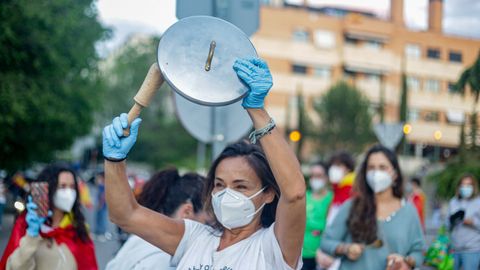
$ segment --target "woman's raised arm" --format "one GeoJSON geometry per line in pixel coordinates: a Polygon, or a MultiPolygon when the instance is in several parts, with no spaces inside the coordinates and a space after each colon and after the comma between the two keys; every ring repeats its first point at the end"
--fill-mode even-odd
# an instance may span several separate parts
{"type": "Polygon", "coordinates": [[[105,176],[106,198],[110,219],[116,224],[126,231],[137,235],[168,253],[173,255],[184,233],[184,225],[183,221],[178,221],[139,205],[135,199],[128,183],[125,160],[129,151],[133,146],[136,140],[141,119],[135,119],[132,123],[130,129],[130,135],[127,137],[123,137],[123,129],[128,127],[128,123],[127,114],[121,114],[120,117],[116,117],[111,124],[105,127],[103,131],[103,154],[105,158],[105,176]]]}
{"type": "MultiPolygon", "coordinates": [[[[259,140],[266,155],[271,169],[280,188],[281,194],[277,208],[275,227],[275,234],[281,248],[285,260],[291,267],[295,268],[300,257],[302,249],[306,218],[305,201],[305,193],[306,189],[305,182],[299,163],[291,148],[287,143],[282,134],[274,127],[266,135],[262,136],[259,140]]],[[[234,65],[234,69],[242,80],[250,86],[250,92],[244,100],[242,105],[246,108],[253,122],[255,130],[259,130],[269,125],[271,119],[267,112],[263,109],[264,105],[264,99],[272,85],[272,78],[266,62],[257,58],[252,59],[238,60],[234,65]]]]}

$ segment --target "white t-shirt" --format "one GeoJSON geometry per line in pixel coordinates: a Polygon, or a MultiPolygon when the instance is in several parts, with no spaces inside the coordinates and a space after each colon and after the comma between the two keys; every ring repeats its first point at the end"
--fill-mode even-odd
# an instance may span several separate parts
{"type": "Polygon", "coordinates": [[[171,256],[155,246],[135,235],[131,235],[119,251],[114,259],[110,261],[106,267],[106,270],[174,270],[176,269],[170,266],[171,256]]]}
{"type": "MultiPolygon", "coordinates": [[[[216,251],[219,245],[221,233],[212,229],[211,227],[191,220],[185,220],[185,232],[176,250],[171,262],[172,266],[176,266],[178,270],[268,270],[292,270],[292,268],[285,262],[278,242],[274,233],[274,223],[268,228],[262,228],[249,237],[235,244],[220,251],[216,251]]],[[[301,256],[297,265],[297,270],[301,269],[302,265],[301,256]]]]}

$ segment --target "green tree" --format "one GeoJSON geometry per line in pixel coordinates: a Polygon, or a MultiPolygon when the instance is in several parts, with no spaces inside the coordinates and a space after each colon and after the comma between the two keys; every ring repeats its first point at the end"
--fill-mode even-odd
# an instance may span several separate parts
{"type": "Polygon", "coordinates": [[[93,119],[93,112],[98,104],[98,94],[102,88],[96,75],[98,58],[95,48],[95,43],[107,37],[109,32],[97,20],[97,13],[92,0],[60,0],[48,1],[6,0],[0,4],[0,134],[0,166],[10,171],[26,166],[35,161],[49,161],[55,151],[65,149],[70,146],[75,137],[83,135],[90,131],[93,119]]]}
{"type": "MultiPolygon", "coordinates": [[[[171,96],[172,91],[165,82],[155,96],[148,108],[144,109],[140,117],[143,119],[136,144],[129,155],[129,160],[148,163],[158,168],[171,164],[194,168],[195,164],[197,141],[186,132],[175,116],[173,109],[173,104],[171,96]]],[[[100,118],[102,127],[105,123],[110,122],[113,117],[129,110],[133,104],[133,97],[137,92],[143,81],[151,64],[156,61],[156,49],[159,39],[147,37],[133,39],[106,61],[106,66],[103,72],[108,87],[102,99],[104,103],[104,109],[100,118]]]]}
{"type": "Polygon", "coordinates": [[[464,96],[466,89],[468,85],[474,97],[474,101],[471,115],[470,128],[470,146],[472,151],[476,151],[480,146],[477,145],[478,135],[478,125],[477,121],[478,117],[476,110],[480,96],[480,51],[476,61],[469,67],[463,71],[454,88],[454,91],[461,93],[464,96]]]}
{"type": "MultiPolygon", "coordinates": [[[[408,88],[407,81],[405,73],[403,73],[401,79],[401,91],[400,102],[399,119],[404,125],[407,121],[408,115],[408,88]]],[[[403,136],[402,140],[399,146],[399,150],[403,148],[403,154],[407,154],[407,143],[406,136],[403,136]]]]}
{"type": "Polygon", "coordinates": [[[459,152],[459,156],[451,160],[444,169],[429,176],[429,179],[437,183],[437,193],[439,197],[446,198],[451,198],[455,193],[455,189],[457,182],[461,176],[466,173],[470,173],[476,176],[480,180],[480,168],[478,165],[480,162],[480,151],[477,150],[480,148],[476,143],[478,134],[478,128],[476,107],[478,103],[480,94],[480,52],[479,55],[474,63],[462,73],[454,88],[454,90],[465,96],[467,86],[471,89],[474,99],[473,107],[470,119],[470,131],[468,134],[465,130],[466,122],[461,125],[459,152]]]}
{"type": "Polygon", "coordinates": [[[369,100],[365,97],[355,88],[349,85],[345,82],[340,82],[330,88],[328,92],[323,96],[314,100],[314,109],[319,115],[321,123],[316,136],[318,149],[323,152],[328,153],[336,150],[343,149],[355,152],[361,152],[366,145],[375,141],[375,137],[372,128],[372,118],[369,109],[369,100]]]}

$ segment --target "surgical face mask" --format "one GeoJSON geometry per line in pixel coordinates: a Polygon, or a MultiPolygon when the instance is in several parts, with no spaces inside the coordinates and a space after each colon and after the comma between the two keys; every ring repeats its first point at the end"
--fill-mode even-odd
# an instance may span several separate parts
{"type": "Polygon", "coordinates": [[[333,166],[330,167],[328,172],[329,178],[331,183],[336,184],[340,182],[343,178],[345,174],[343,169],[341,167],[333,165],[333,166]]]}
{"type": "Polygon", "coordinates": [[[263,191],[267,187],[264,187],[256,193],[249,197],[248,197],[241,193],[231,189],[227,188],[212,195],[212,204],[215,216],[220,223],[227,229],[232,229],[242,227],[251,223],[255,215],[264,207],[265,203],[256,210],[255,211],[255,206],[251,200],[263,191]]]}
{"type": "Polygon", "coordinates": [[[369,185],[374,192],[377,193],[384,191],[389,188],[392,184],[393,180],[389,173],[386,172],[381,170],[372,170],[367,172],[367,177],[366,175],[368,185],[369,185]]]}
{"type": "Polygon", "coordinates": [[[57,190],[54,195],[53,202],[55,207],[61,210],[66,212],[70,212],[71,211],[76,199],[77,194],[75,190],[70,188],[60,188],[62,189],[57,189],[57,190]]]}
{"type": "Polygon", "coordinates": [[[325,179],[321,178],[310,178],[310,179],[309,183],[312,190],[312,191],[316,192],[320,190],[325,187],[326,183],[325,179]]]}
{"type": "Polygon", "coordinates": [[[462,187],[461,185],[459,192],[460,190],[460,196],[465,199],[466,199],[470,198],[473,194],[473,186],[469,185],[463,185],[462,187]]]}

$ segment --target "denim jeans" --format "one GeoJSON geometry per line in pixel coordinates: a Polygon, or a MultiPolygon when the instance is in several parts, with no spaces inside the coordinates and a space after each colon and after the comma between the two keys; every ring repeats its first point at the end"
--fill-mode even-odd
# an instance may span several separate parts
{"type": "Polygon", "coordinates": [[[0,204],[0,226],[2,225],[3,215],[5,204],[1,203],[0,204]]]}
{"type": "Polygon", "coordinates": [[[454,253],[454,269],[457,270],[478,270],[480,266],[480,251],[478,252],[462,252],[454,253]]]}
{"type": "Polygon", "coordinates": [[[95,217],[95,234],[100,235],[105,234],[107,230],[107,214],[108,216],[107,207],[105,206],[101,208],[96,210],[95,217]]]}

